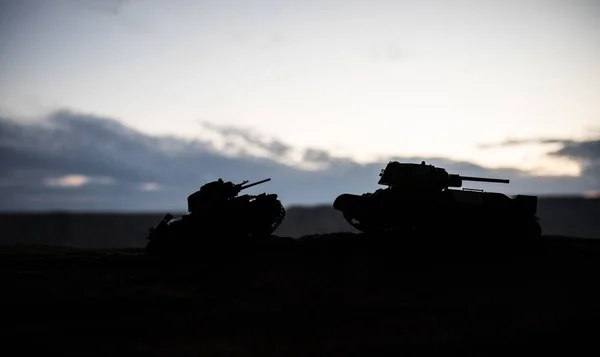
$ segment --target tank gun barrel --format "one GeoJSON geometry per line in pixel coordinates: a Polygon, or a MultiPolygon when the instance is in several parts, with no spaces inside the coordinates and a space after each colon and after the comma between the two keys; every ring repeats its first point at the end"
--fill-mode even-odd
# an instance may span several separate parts
{"type": "Polygon", "coordinates": [[[271,178],[269,178],[249,184],[245,185],[244,184],[249,181],[244,181],[239,188],[240,191],[257,185],[267,182],[271,180],[271,178]]]}
{"type": "Polygon", "coordinates": [[[462,176],[458,176],[459,179],[465,181],[487,182],[490,183],[504,183],[509,184],[511,180],[507,179],[486,178],[480,177],[462,176]]]}

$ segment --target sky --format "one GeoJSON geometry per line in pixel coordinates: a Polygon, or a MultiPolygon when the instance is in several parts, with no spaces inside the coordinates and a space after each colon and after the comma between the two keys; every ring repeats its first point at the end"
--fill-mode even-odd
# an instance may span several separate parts
{"type": "Polygon", "coordinates": [[[383,164],[392,157],[418,162],[422,159],[482,173],[510,175],[511,185],[496,189],[549,194],[581,193],[600,189],[600,2],[591,0],[419,1],[315,1],[71,0],[0,0],[0,141],[1,157],[0,188],[15,197],[1,205],[1,209],[42,207],[102,207],[93,199],[86,201],[88,191],[116,189],[134,167],[148,175],[131,181],[130,203],[106,202],[105,207],[147,207],[145,198],[164,202],[171,185],[180,194],[225,171],[241,179],[261,179],[260,173],[281,174],[280,178],[301,186],[272,182],[259,187],[283,190],[289,202],[306,204],[329,200],[340,186],[330,179],[353,181],[346,189],[361,190],[371,189],[383,164]],[[168,175],[151,168],[152,156],[192,164],[178,154],[206,165],[196,174],[177,163],[168,175]],[[86,144],[75,138],[103,129],[104,140],[86,144]],[[107,150],[115,139],[128,148],[136,146],[136,154],[107,150]],[[303,185],[322,196],[291,192],[303,185]],[[88,160],[106,168],[102,171],[82,163],[88,160]],[[39,146],[41,141],[53,146],[53,152],[39,146]],[[180,151],[186,146],[196,157],[180,151]],[[69,161],[64,157],[74,155],[80,158],[69,161]],[[189,176],[175,179],[176,173],[189,176]]]}

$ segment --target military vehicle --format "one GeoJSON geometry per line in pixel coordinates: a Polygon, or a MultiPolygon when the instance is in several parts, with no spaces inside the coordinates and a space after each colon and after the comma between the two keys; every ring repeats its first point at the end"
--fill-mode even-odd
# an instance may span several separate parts
{"type": "Polygon", "coordinates": [[[149,254],[172,247],[185,249],[194,246],[205,244],[209,241],[227,241],[233,239],[246,239],[270,235],[284,220],[286,212],[277,195],[264,193],[256,195],[238,195],[241,191],[271,180],[270,178],[249,184],[247,180],[235,185],[230,181],[224,182],[220,177],[218,180],[204,184],[199,190],[189,195],[187,199],[188,214],[176,217],[168,213],[162,218],[156,226],[149,229],[148,240],[146,249],[149,254]]]}
{"type": "Polygon", "coordinates": [[[506,196],[505,194],[474,189],[451,189],[462,187],[463,181],[473,181],[493,183],[509,183],[508,179],[501,179],[463,176],[448,173],[445,169],[426,164],[423,160],[420,164],[390,161],[379,174],[380,178],[378,184],[388,187],[360,195],[345,193],[338,196],[332,205],[335,209],[342,212],[345,219],[356,229],[365,233],[382,232],[409,233],[472,233],[484,235],[499,233],[503,234],[524,235],[537,237],[541,236],[541,228],[537,216],[537,196],[525,195],[506,196]]]}

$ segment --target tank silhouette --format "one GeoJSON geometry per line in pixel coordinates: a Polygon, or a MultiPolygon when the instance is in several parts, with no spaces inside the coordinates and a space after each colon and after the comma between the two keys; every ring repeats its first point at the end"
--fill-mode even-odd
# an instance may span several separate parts
{"type": "Polygon", "coordinates": [[[168,213],[162,218],[156,226],[149,229],[148,240],[146,248],[147,252],[151,253],[171,247],[178,247],[183,248],[207,243],[204,239],[213,240],[243,239],[270,235],[284,220],[286,212],[277,195],[264,193],[256,195],[238,195],[241,191],[271,180],[270,178],[249,184],[247,180],[239,184],[234,184],[230,181],[225,182],[220,177],[218,180],[204,184],[200,189],[187,197],[188,214],[176,217],[168,213]]]}
{"type": "Polygon", "coordinates": [[[472,181],[509,184],[509,180],[501,179],[463,176],[448,173],[445,169],[426,164],[406,163],[391,161],[380,171],[378,184],[389,187],[360,195],[345,193],[338,196],[332,205],[335,209],[342,212],[347,222],[360,231],[367,233],[382,232],[415,233],[447,233],[453,231],[461,233],[487,234],[494,233],[524,235],[538,237],[542,234],[537,213],[537,196],[525,195],[506,196],[505,194],[474,189],[451,189],[462,187],[463,181],[472,181]]]}

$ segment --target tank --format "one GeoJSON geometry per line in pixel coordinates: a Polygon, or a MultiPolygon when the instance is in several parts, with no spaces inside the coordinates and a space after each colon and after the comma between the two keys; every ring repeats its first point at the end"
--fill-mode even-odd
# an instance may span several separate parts
{"type": "Polygon", "coordinates": [[[146,249],[147,253],[154,253],[172,248],[186,248],[212,242],[223,241],[229,242],[233,239],[239,239],[246,240],[271,235],[284,219],[286,212],[277,195],[264,193],[256,195],[239,195],[241,191],[271,180],[270,178],[249,184],[247,180],[235,185],[230,181],[226,182],[220,179],[204,184],[200,189],[187,197],[188,214],[176,217],[168,213],[159,221],[157,225],[149,229],[146,249]]]}
{"type": "Polygon", "coordinates": [[[332,206],[342,213],[347,222],[360,231],[367,233],[395,232],[400,233],[460,233],[491,234],[495,233],[525,235],[532,237],[541,237],[541,229],[537,212],[537,196],[527,195],[518,195],[510,196],[500,193],[474,189],[462,188],[463,181],[471,181],[508,184],[510,180],[504,179],[463,176],[448,173],[445,169],[426,164],[423,160],[420,164],[390,161],[379,174],[378,184],[388,187],[371,193],[365,193],[361,195],[345,193],[338,196],[332,206]]]}

